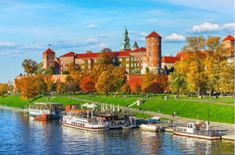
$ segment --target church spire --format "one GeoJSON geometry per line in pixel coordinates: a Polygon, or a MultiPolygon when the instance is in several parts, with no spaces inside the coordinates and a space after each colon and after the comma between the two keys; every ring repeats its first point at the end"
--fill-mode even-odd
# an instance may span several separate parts
{"type": "Polygon", "coordinates": [[[133,50],[140,48],[139,47],[136,41],[135,41],[132,47],[133,50]]]}
{"type": "Polygon", "coordinates": [[[128,36],[128,31],[125,26],[124,36],[122,42],[121,50],[130,50],[130,40],[128,36]]]}

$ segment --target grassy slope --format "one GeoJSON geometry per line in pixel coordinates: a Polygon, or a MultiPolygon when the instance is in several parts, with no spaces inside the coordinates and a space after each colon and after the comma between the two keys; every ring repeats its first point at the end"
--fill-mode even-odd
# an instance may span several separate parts
{"type": "Polygon", "coordinates": [[[27,101],[23,100],[18,96],[8,96],[6,97],[0,97],[0,105],[5,106],[7,106],[17,108],[23,108],[27,106],[27,101]]]}
{"type": "Polygon", "coordinates": [[[49,97],[45,96],[47,97],[43,97],[36,100],[33,102],[47,102],[60,103],[65,105],[72,104],[79,104],[83,103],[83,102],[75,100],[76,99],[65,98],[67,97],[61,96],[49,97]]]}
{"type": "MultiPolygon", "coordinates": [[[[171,96],[169,96],[167,101],[166,101],[162,99],[162,95],[151,97],[150,98],[146,100],[146,102],[139,107],[135,106],[134,108],[142,108],[143,110],[147,110],[157,112],[159,112],[171,115],[174,111],[179,116],[188,118],[192,118],[196,119],[198,116],[198,119],[207,120],[208,118],[208,104],[209,106],[209,119],[210,121],[221,122],[234,123],[234,106],[228,106],[216,104],[209,104],[205,102],[200,102],[200,100],[195,98],[189,99],[190,98],[185,98],[175,99],[171,96]]],[[[123,106],[127,106],[135,101],[140,97],[134,96],[123,98],[122,96],[118,96],[115,98],[112,96],[107,97],[102,95],[98,95],[95,97],[90,97],[87,95],[77,95],[78,98],[86,99],[103,102],[107,103],[118,104],[123,106]]],[[[225,100],[228,102],[232,102],[233,98],[226,98],[225,100]]],[[[222,97],[219,102],[223,102],[222,97]]],[[[212,101],[215,99],[209,99],[208,100],[212,101]]]]}
{"type": "MultiPolygon", "coordinates": [[[[198,119],[207,120],[208,118],[208,103],[204,102],[200,102],[200,100],[195,98],[191,98],[191,99],[183,97],[175,100],[172,96],[168,95],[168,101],[163,100],[163,95],[155,95],[146,100],[146,102],[139,107],[135,106],[134,108],[140,108],[144,110],[154,111],[155,112],[159,112],[171,115],[174,111],[179,116],[188,118],[192,118],[196,119],[198,115],[198,119]]],[[[212,121],[221,122],[234,123],[234,106],[228,106],[216,104],[209,104],[210,114],[210,120],[212,121]]],[[[106,103],[118,104],[122,106],[127,106],[135,101],[141,97],[136,96],[132,96],[125,98],[122,96],[118,96],[115,98],[112,96],[107,97],[103,95],[98,95],[94,98],[87,95],[77,95],[78,98],[91,100],[98,101],[106,103]]],[[[19,96],[9,96],[7,97],[0,97],[0,105],[12,107],[23,108],[27,106],[27,101],[22,100],[19,96]]],[[[44,97],[35,100],[35,102],[52,102],[65,104],[79,104],[83,103],[83,102],[68,98],[61,95],[52,98],[44,97]]],[[[225,98],[225,103],[230,103],[234,100],[231,98],[225,98]]],[[[223,102],[224,104],[223,98],[219,98],[219,103],[223,102]]],[[[143,116],[143,114],[137,114],[141,117],[150,117],[148,116],[143,116]]],[[[216,99],[207,99],[212,101],[216,99]]]]}

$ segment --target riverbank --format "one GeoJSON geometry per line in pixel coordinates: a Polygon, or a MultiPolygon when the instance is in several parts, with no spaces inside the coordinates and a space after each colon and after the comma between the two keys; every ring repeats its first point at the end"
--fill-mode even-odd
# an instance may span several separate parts
{"type": "Polygon", "coordinates": [[[0,109],[9,110],[19,112],[26,112],[24,113],[28,112],[28,109],[23,109],[14,107],[2,106],[0,104],[0,109]]]}
{"type": "MultiPolygon", "coordinates": [[[[176,116],[184,118],[204,120],[208,120],[214,122],[227,123],[234,124],[234,98],[230,97],[220,97],[216,99],[211,98],[207,98],[199,99],[194,97],[190,98],[185,96],[181,96],[176,99],[174,95],[166,94],[165,96],[161,94],[155,95],[151,95],[147,98],[143,95],[126,95],[128,96],[121,95],[117,95],[113,96],[113,95],[108,96],[102,95],[97,95],[93,96],[80,94],[81,95],[64,95],[46,96],[40,97],[34,100],[34,102],[49,102],[60,103],[65,105],[70,104],[76,104],[80,105],[86,102],[97,102],[122,106],[125,107],[130,106],[134,102],[141,98],[145,102],[139,106],[135,105],[132,106],[131,109],[137,109],[141,111],[142,114],[145,111],[156,112],[160,114],[164,114],[171,115],[176,112],[176,116]]],[[[27,108],[28,105],[26,101],[22,100],[19,96],[10,96],[6,97],[0,97],[0,105],[4,106],[20,108],[27,108]]]]}
{"type": "MultiPolygon", "coordinates": [[[[176,123],[176,122],[183,123],[191,122],[195,122],[198,120],[187,118],[185,118],[177,116],[173,118],[171,115],[164,114],[150,111],[146,111],[137,109],[130,108],[129,110],[137,115],[138,118],[142,118],[147,119],[153,116],[158,116],[162,118],[172,120],[176,123]]],[[[223,130],[227,130],[226,135],[221,137],[224,140],[230,140],[235,141],[235,133],[234,124],[222,123],[214,122],[210,122],[211,128],[223,130]]],[[[54,101],[57,101],[57,103],[59,103],[58,101],[64,99],[63,100],[63,104],[68,104],[69,104],[68,102],[64,103],[66,102],[64,101],[70,101],[71,104],[74,103],[81,104],[87,102],[91,102],[90,100],[80,99],[74,97],[70,97],[66,96],[68,97],[60,97],[59,99],[53,98],[54,101]],[[71,102],[72,100],[72,103],[71,102]]],[[[24,109],[15,107],[11,107],[3,106],[0,105],[0,109],[2,109],[20,112],[28,112],[28,109],[24,109]]],[[[94,103],[101,105],[99,104],[103,104],[105,103],[95,101],[97,102],[94,103]]],[[[172,132],[171,128],[166,131],[171,132],[172,132]]],[[[127,107],[121,106],[119,107],[121,108],[125,108],[127,107]]],[[[51,100],[50,101],[51,103],[51,100]]]]}

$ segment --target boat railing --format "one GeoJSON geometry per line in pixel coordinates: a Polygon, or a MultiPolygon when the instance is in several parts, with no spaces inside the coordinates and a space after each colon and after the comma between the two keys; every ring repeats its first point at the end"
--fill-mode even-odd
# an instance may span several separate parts
{"type": "MultiPolygon", "coordinates": [[[[195,130],[192,134],[202,135],[207,136],[216,137],[217,136],[221,136],[225,133],[221,130],[195,130]]],[[[182,132],[187,133],[187,132],[186,128],[176,128],[175,131],[178,132],[182,132]]]]}

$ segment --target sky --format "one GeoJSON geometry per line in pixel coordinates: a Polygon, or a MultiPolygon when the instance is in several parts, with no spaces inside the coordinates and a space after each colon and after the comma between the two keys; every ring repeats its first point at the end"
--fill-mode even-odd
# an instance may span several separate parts
{"type": "Polygon", "coordinates": [[[145,36],[154,30],[162,36],[162,51],[163,55],[174,55],[182,48],[185,43],[186,36],[196,36],[201,35],[206,36],[219,36],[222,38],[229,34],[234,35],[235,28],[234,13],[235,4],[233,0],[152,0],[58,0],[0,0],[0,82],[4,82],[13,81],[16,76],[23,72],[22,61],[29,58],[38,62],[42,62],[42,52],[47,49],[49,44],[52,49],[56,52],[56,56],[58,57],[70,51],[81,53],[91,50],[98,53],[102,48],[107,47],[115,51],[120,49],[125,26],[128,30],[131,44],[136,40],[140,47],[145,47],[145,36]]]}

